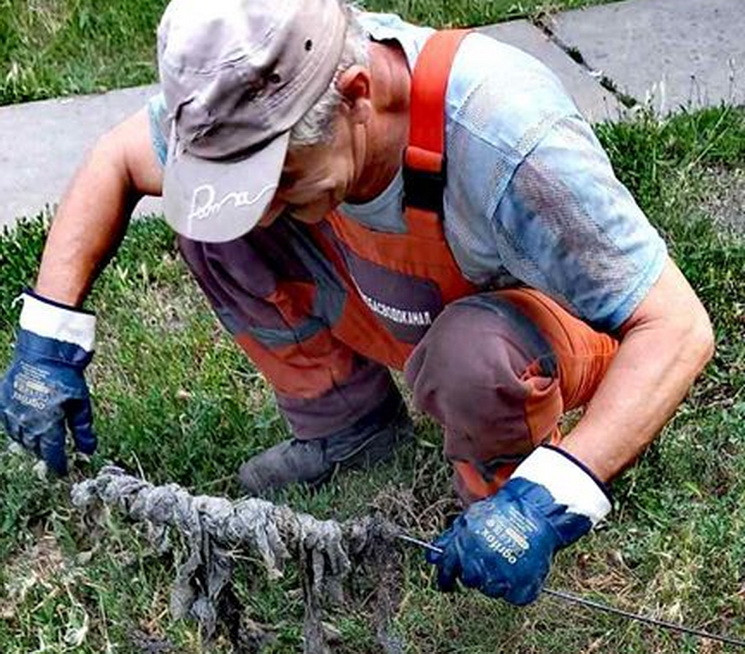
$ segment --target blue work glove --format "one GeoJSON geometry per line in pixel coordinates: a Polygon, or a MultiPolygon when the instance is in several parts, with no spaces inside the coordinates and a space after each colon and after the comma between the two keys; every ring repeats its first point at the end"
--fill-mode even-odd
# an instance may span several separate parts
{"type": "Polygon", "coordinates": [[[536,600],[548,574],[554,554],[577,540],[609,512],[611,507],[608,491],[585,467],[564,451],[550,446],[543,446],[538,448],[519,465],[505,485],[494,495],[472,505],[432,544],[443,552],[427,551],[427,560],[438,567],[438,586],[445,591],[453,590],[458,578],[467,587],[475,588],[489,596],[503,598],[512,604],[525,605],[536,600]]]}
{"type": "Polygon", "coordinates": [[[67,430],[71,431],[77,451],[91,455],[97,447],[97,440],[92,430],[92,415],[88,389],[83,374],[92,357],[96,318],[92,314],[58,304],[27,291],[23,296],[24,303],[13,359],[0,384],[0,419],[8,436],[43,459],[49,468],[61,475],[67,474],[67,458],[65,448],[67,430]]]}

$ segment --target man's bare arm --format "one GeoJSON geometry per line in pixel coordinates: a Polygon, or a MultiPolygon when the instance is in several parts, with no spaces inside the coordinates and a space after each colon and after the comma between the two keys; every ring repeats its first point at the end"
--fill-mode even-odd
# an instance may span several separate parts
{"type": "Polygon", "coordinates": [[[116,250],[126,230],[132,210],[143,195],[160,195],[162,188],[162,171],[151,145],[149,120],[146,109],[142,109],[100,138],[73,179],[56,214],[46,243],[35,291],[43,297],[71,306],[80,306],[98,275],[116,250]]]}
{"type": "Polygon", "coordinates": [[[583,462],[603,481],[608,481],[632,463],[663,427],[713,354],[714,338],[707,313],[688,283],[673,262],[669,258],[661,277],[623,327],[621,345],[607,373],[579,423],[560,446],[583,462]]]}

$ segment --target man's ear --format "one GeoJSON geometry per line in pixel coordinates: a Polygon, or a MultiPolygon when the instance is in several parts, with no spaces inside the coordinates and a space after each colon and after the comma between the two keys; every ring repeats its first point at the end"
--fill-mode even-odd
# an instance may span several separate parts
{"type": "Polygon", "coordinates": [[[343,72],[337,80],[337,88],[342,96],[342,105],[354,123],[366,123],[372,114],[371,83],[370,70],[362,65],[355,64],[343,72]]]}

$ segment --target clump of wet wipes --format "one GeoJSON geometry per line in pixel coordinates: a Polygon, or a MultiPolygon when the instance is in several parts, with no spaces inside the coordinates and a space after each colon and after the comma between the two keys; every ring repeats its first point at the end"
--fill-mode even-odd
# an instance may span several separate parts
{"type": "Polygon", "coordinates": [[[74,485],[71,496],[73,505],[91,516],[105,505],[117,509],[132,519],[146,524],[150,540],[159,551],[167,551],[172,531],[178,532],[185,545],[186,554],[178,569],[171,591],[171,611],[176,618],[188,617],[197,619],[205,636],[209,639],[216,631],[220,608],[226,596],[234,598],[230,584],[237,550],[262,560],[270,579],[281,577],[286,561],[295,560],[301,572],[305,604],[304,651],[319,654],[329,651],[323,621],[323,600],[327,598],[339,605],[344,599],[343,582],[357,566],[375,577],[379,608],[374,619],[379,639],[386,652],[403,652],[403,645],[387,634],[395,606],[396,582],[393,541],[397,530],[380,519],[369,517],[343,523],[319,519],[254,497],[233,501],[225,498],[191,494],[177,484],[156,486],[114,467],[105,467],[95,478],[74,485]]]}

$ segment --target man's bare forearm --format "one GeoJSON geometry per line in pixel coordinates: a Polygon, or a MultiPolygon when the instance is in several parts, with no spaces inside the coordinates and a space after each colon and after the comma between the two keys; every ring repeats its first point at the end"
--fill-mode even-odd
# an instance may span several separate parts
{"type": "Polygon", "coordinates": [[[55,216],[45,247],[35,291],[44,297],[72,306],[81,306],[96,278],[116,250],[126,230],[132,210],[141,197],[147,193],[159,195],[159,170],[154,160],[149,143],[149,127],[145,112],[140,112],[99,140],[82,165],[68,189],[55,216]]]}
{"type": "Polygon", "coordinates": [[[45,297],[73,306],[81,305],[96,277],[118,245],[126,228],[135,199],[131,195],[117,165],[110,157],[105,148],[99,145],[92,152],[76,175],[55,216],[45,248],[36,288],[37,292],[45,297]]]}
{"type": "Polygon", "coordinates": [[[633,462],[667,422],[713,353],[713,338],[707,314],[673,263],[669,263],[660,280],[638,311],[624,335],[619,350],[604,379],[587,408],[586,413],[562,444],[563,448],[585,464],[603,481],[609,481],[633,462]]]}

